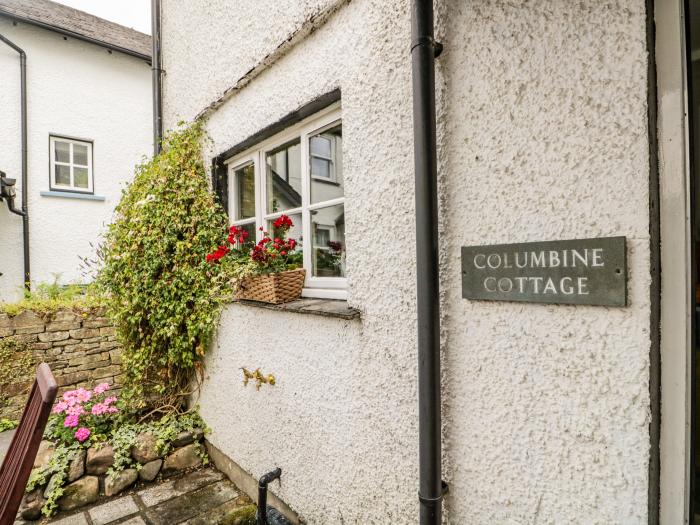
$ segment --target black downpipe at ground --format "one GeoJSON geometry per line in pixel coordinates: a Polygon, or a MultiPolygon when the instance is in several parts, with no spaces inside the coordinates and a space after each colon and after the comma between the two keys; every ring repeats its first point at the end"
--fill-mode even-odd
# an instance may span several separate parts
{"type": "Polygon", "coordinates": [[[160,154],[163,133],[162,114],[162,92],[161,83],[162,79],[161,58],[161,17],[160,0],[151,0],[152,44],[152,87],[153,109],[153,137],[154,155],[160,154]]]}
{"type": "Polygon", "coordinates": [[[434,58],[441,50],[441,46],[434,41],[434,20],[432,0],[412,0],[412,42],[411,47],[413,82],[414,145],[415,179],[417,259],[417,309],[419,424],[419,493],[421,525],[436,525],[441,524],[443,487],[441,476],[441,391],[440,378],[438,221],[435,80],[434,58]]]}
{"type": "Polygon", "coordinates": [[[270,525],[268,519],[267,492],[269,483],[281,477],[282,471],[280,468],[276,468],[276,469],[260,477],[258,484],[258,496],[256,518],[256,525],[270,525]]]}
{"type": "Polygon", "coordinates": [[[22,217],[23,239],[23,250],[24,286],[26,290],[31,290],[30,265],[29,230],[28,197],[28,175],[27,116],[27,95],[26,72],[26,53],[17,45],[2,35],[0,35],[0,40],[16,51],[19,55],[20,59],[21,120],[21,213],[14,212],[22,217]]]}

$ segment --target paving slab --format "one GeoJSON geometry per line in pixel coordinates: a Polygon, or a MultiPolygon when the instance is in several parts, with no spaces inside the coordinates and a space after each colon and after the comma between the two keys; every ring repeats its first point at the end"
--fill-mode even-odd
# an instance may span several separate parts
{"type": "Polygon", "coordinates": [[[53,521],[50,521],[51,525],[88,525],[88,522],[83,512],[53,521]]]}
{"type": "Polygon", "coordinates": [[[153,525],[175,525],[202,514],[237,497],[239,493],[232,484],[228,481],[220,481],[188,493],[182,496],[171,499],[155,507],[149,508],[146,512],[146,516],[153,525]]]}
{"type": "Polygon", "coordinates": [[[15,433],[15,430],[11,430],[0,433],[0,464],[2,463],[11,443],[13,437],[15,433]]]}
{"type": "Polygon", "coordinates": [[[133,518],[132,518],[127,521],[119,523],[121,524],[119,525],[146,525],[146,523],[141,516],[137,516],[133,518]]]}
{"type": "Polygon", "coordinates": [[[214,468],[208,467],[171,478],[156,484],[150,483],[140,490],[109,500],[104,499],[81,509],[80,512],[67,516],[60,514],[52,519],[45,519],[35,522],[26,522],[20,519],[14,525],[206,525],[213,525],[219,523],[227,516],[239,509],[252,504],[250,498],[242,492],[220,472],[214,468]]]}
{"type": "Polygon", "coordinates": [[[105,525],[113,522],[119,519],[139,512],[139,508],[134,500],[132,496],[126,496],[109,502],[90,509],[89,514],[94,525],[105,525]]]}
{"type": "Polygon", "coordinates": [[[141,499],[146,507],[151,507],[157,505],[162,502],[182,495],[225,478],[221,472],[209,468],[196,471],[186,475],[181,478],[169,480],[161,483],[153,487],[138,492],[138,495],[141,499]]]}
{"type": "Polygon", "coordinates": [[[228,501],[200,515],[187,520],[183,525],[209,525],[219,523],[224,518],[243,506],[252,504],[252,501],[244,495],[228,501]]]}

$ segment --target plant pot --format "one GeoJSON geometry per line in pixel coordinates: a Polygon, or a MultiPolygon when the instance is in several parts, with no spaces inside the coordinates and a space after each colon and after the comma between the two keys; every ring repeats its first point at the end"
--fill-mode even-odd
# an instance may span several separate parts
{"type": "Polygon", "coordinates": [[[273,304],[280,304],[292,301],[300,298],[305,278],[305,269],[298,269],[275,273],[267,274],[244,279],[240,284],[235,297],[240,300],[249,300],[263,302],[273,304]]]}

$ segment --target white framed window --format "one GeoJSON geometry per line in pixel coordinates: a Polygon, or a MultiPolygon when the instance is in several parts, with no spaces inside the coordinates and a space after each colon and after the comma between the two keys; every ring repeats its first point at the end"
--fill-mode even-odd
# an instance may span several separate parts
{"type": "Polygon", "coordinates": [[[51,135],[49,139],[50,159],[50,190],[88,193],[93,193],[93,144],[89,141],[51,135]]]}
{"type": "Polygon", "coordinates": [[[262,236],[260,227],[274,235],[273,221],[283,214],[288,215],[294,224],[288,235],[301,242],[296,253],[307,272],[303,296],[346,299],[345,255],[344,188],[342,162],[342,124],[339,104],[335,104],[311,117],[264,141],[247,151],[227,160],[229,183],[229,212],[231,224],[245,228],[250,234],[249,239],[261,240],[262,236]]]}

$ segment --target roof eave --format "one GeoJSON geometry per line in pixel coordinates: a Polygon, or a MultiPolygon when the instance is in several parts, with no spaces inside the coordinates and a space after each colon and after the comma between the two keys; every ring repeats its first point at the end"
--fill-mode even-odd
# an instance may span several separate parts
{"type": "Polygon", "coordinates": [[[134,50],[118,46],[96,39],[53,25],[32,19],[20,16],[14,13],[8,12],[0,8],[0,15],[15,20],[46,29],[75,39],[80,40],[94,44],[104,48],[122,53],[141,59],[151,64],[152,57],[134,50]]]}

